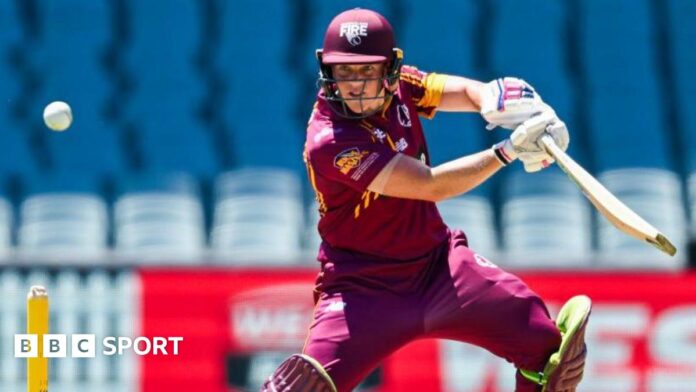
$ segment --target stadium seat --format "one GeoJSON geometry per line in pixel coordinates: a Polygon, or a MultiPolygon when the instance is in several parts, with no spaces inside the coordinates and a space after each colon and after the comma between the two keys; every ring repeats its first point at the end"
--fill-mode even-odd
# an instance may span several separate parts
{"type": "Polygon", "coordinates": [[[216,183],[216,195],[211,242],[212,249],[217,260],[226,263],[258,262],[271,264],[296,262],[301,255],[301,244],[304,227],[304,218],[303,205],[301,200],[299,180],[292,172],[280,169],[260,168],[256,169],[248,168],[221,174],[216,183]]]}
{"type": "Polygon", "coordinates": [[[124,66],[134,79],[132,95],[126,103],[125,120],[135,128],[142,151],[143,165],[146,171],[168,172],[173,171],[187,171],[199,176],[211,178],[220,166],[211,134],[204,126],[198,115],[206,93],[206,82],[195,62],[202,43],[203,19],[197,2],[177,0],[165,2],[143,2],[128,0],[129,19],[132,27],[132,45],[126,48],[123,59],[124,66]]]}
{"type": "Polygon", "coordinates": [[[17,65],[19,48],[22,48],[22,27],[20,23],[19,12],[16,6],[18,2],[2,1],[0,5],[0,63],[0,100],[0,124],[3,124],[3,132],[0,132],[0,143],[3,147],[3,154],[0,154],[0,181],[5,181],[8,176],[34,174],[37,170],[37,165],[31,151],[27,131],[16,114],[17,107],[23,94],[23,70],[17,65]]]}
{"type": "MultiPolygon", "coordinates": [[[[433,72],[462,75],[469,77],[477,77],[475,42],[478,10],[476,2],[468,0],[447,3],[443,2],[424,3],[417,1],[408,1],[403,3],[405,20],[401,26],[395,26],[399,46],[404,50],[404,64],[413,65],[426,72],[433,72]],[[454,41],[442,37],[458,37],[454,41]]],[[[439,164],[488,147],[487,135],[483,128],[485,124],[477,114],[443,113],[437,113],[432,121],[421,118],[425,131],[432,164],[439,164]]]]}
{"type": "Polygon", "coordinates": [[[664,169],[672,169],[664,122],[661,94],[658,85],[654,22],[651,16],[651,6],[648,0],[615,0],[610,2],[599,0],[579,1],[579,50],[582,68],[586,74],[589,105],[589,129],[599,171],[631,167],[652,167],[664,169]]]}
{"type": "Polygon", "coordinates": [[[437,203],[438,209],[443,219],[451,230],[461,230],[465,232],[467,237],[470,248],[490,259],[497,263],[498,254],[498,250],[495,226],[495,220],[492,206],[488,199],[478,196],[464,195],[437,203]]]}
{"type": "Polygon", "coordinates": [[[501,214],[501,227],[506,255],[506,263],[510,266],[526,268],[585,268],[591,265],[592,259],[591,214],[587,203],[573,183],[560,170],[551,168],[539,173],[529,174],[519,170],[511,175],[507,180],[501,214]]]}
{"type": "Polygon", "coordinates": [[[614,170],[601,173],[598,178],[607,188],[629,207],[667,236],[677,248],[677,255],[672,258],[617,230],[607,220],[600,216],[598,230],[599,260],[603,268],[679,269],[683,267],[687,256],[687,225],[682,194],[681,182],[676,174],[665,170],[634,168],[630,169],[614,170]]]}
{"type": "Polygon", "coordinates": [[[200,263],[205,255],[205,228],[203,210],[195,180],[186,174],[172,174],[170,175],[145,175],[124,180],[121,193],[114,205],[114,218],[116,250],[119,258],[123,261],[150,264],[179,264],[200,263]]]}
{"type": "Polygon", "coordinates": [[[261,167],[252,168],[248,167],[223,173],[217,178],[215,191],[217,200],[220,201],[230,197],[245,196],[269,196],[286,197],[292,199],[300,198],[301,194],[300,181],[296,175],[288,170],[279,168],[261,167]]]}
{"type": "Polygon", "coordinates": [[[677,130],[683,143],[681,153],[684,154],[686,163],[685,172],[690,173],[696,171],[696,103],[691,97],[696,96],[696,76],[693,71],[696,67],[696,57],[692,45],[696,40],[696,26],[693,22],[696,12],[696,2],[689,0],[669,0],[665,2],[667,9],[667,19],[666,23],[670,46],[670,60],[673,84],[670,88],[674,91],[675,95],[672,100],[672,104],[677,105],[676,111],[681,128],[677,130]]]}
{"type": "MultiPolygon", "coordinates": [[[[494,0],[492,6],[494,15],[491,24],[492,41],[489,45],[491,53],[491,65],[496,76],[516,76],[524,79],[536,89],[545,101],[550,104],[571,130],[575,129],[574,122],[576,118],[574,98],[576,94],[571,78],[568,62],[568,32],[566,3],[538,0],[523,2],[512,0],[494,0]],[[519,29],[519,20],[524,20],[525,28],[519,29]]],[[[574,157],[581,158],[583,153],[579,143],[570,143],[570,152],[574,157]]]]}
{"type": "Polygon", "coordinates": [[[291,26],[291,2],[269,2],[264,4],[264,12],[257,12],[258,3],[251,0],[222,2],[222,19],[235,22],[223,24],[220,48],[218,52],[218,66],[226,78],[228,89],[222,109],[230,143],[228,147],[238,166],[253,166],[266,165],[287,167],[297,172],[303,169],[301,154],[304,138],[303,127],[309,112],[300,115],[296,110],[297,86],[293,80],[293,69],[288,66],[290,56],[301,56],[290,49],[293,33],[291,26]],[[238,18],[239,14],[244,14],[245,18],[238,18]]]}
{"type": "Polygon", "coordinates": [[[403,2],[405,18],[405,23],[400,26],[395,26],[398,44],[404,51],[404,64],[411,64],[426,71],[430,71],[453,74],[474,76],[477,70],[476,66],[477,56],[475,48],[477,19],[479,12],[477,2],[470,0],[451,2],[437,2],[425,3],[414,0],[403,2]]]}
{"type": "Polygon", "coordinates": [[[41,24],[42,38],[36,48],[29,52],[32,64],[36,70],[52,70],[48,72],[42,71],[40,98],[31,102],[32,124],[42,129],[41,114],[44,106],[54,100],[66,101],[72,106],[74,121],[69,131],[62,133],[42,132],[38,134],[45,140],[54,170],[76,170],[89,174],[114,175],[125,170],[126,164],[125,152],[119,139],[118,131],[113,121],[105,115],[114,87],[107,69],[104,65],[104,57],[109,45],[113,42],[110,8],[106,1],[54,0],[37,0],[38,20],[41,24]]]}
{"type": "Polygon", "coordinates": [[[31,195],[21,204],[20,213],[20,223],[18,231],[18,248],[21,256],[27,259],[36,259],[49,261],[98,262],[106,255],[109,225],[106,204],[98,195],[87,193],[67,193],[44,193],[31,195]]]}

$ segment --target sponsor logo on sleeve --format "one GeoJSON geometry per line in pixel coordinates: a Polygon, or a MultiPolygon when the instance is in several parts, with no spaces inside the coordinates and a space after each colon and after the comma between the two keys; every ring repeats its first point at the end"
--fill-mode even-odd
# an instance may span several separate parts
{"type": "Polygon", "coordinates": [[[350,45],[355,46],[360,45],[362,41],[361,37],[366,37],[367,33],[368,23],[364,22],[347,22],[341,24],[339,36],[342,37],[346,37],[346,38],[350,45]]]}
{"type": "Polygon", "coordinates": [[[346,175],[352,170],[356,168],[361,165],[363,158],[370,153],[367,151],[361,151],[356,147],[354,147],[343,151],[336,156],[334,160],[334,166],[339,169],[340,172],[346,175]]]}

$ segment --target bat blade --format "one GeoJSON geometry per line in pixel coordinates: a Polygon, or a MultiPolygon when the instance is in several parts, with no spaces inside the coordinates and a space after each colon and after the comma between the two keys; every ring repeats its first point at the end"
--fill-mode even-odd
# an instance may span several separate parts
{"type": "Polygon", "coordinates": [[[620,230],[638,239],[649,243],[663,252],[672,256],[676,253],[676,248],[667,238],[667,237],[618,199],[597,180],[562,150],[556,144],[551,136],[546,135],[541,138],[541,142],[546,151],[555,159],[557,164],[582,191],[588,199],[605,218],[620,230]]]}

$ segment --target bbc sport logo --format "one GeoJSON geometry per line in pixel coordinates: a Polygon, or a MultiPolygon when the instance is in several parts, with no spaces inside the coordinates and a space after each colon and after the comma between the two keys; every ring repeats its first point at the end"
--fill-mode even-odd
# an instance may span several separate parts
{"type": "MultiPolygon", "coordinates": [[[[39,356],[39,334],[14,334],[14,357],[19,358],[63,358],[68,357],[68,335],[70,339],[70,357],[77,358],[94,358],[97,354],[97,340],[95,334],[42,334],[42,352],[39,356]]],[[[141,356],[150,355],[175,356],[179,355],[179,343],[183,342],[184,337],[139,337],[135,338],[110,336],[102,338],[99,352],[106,356],[123,355],[132,351],[136,355],[141,356]]]]}

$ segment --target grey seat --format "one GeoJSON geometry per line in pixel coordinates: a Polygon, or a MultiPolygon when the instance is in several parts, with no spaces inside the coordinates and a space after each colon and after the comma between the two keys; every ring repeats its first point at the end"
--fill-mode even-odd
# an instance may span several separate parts
{"type": "Polygon", "coordinates": [[[551,268],[570,268],[591,266],[593,257],[591,231],[591,215],[589,207],[580,192],[564,174],[554,169],[547,169],[547,171],[531,174],[520,172],[514,173],[506,184],[507,194],[502,206],[501,217],[501,227],[505,248],[507,265],[516,267],[551,268]]]}
{"type": "Polygon", "coordinates": [[[211,237],[211,245],[215,261],[223,263],[242,263],[249,262],[275,264],[292,263],[299,260],[302,252],[301,245],[304,228],[304,208],[301,200],[299,180],[294,173],[282,169],[262,168],[247,168],[224,173],[218,177],[216,184],[216,196],[211,237]]]}
{"type": "Polygon", "coordinates": [[[97,194],[81,193],[57,193],[39,193],[26,199],[20,207],[20,224],[18,232],[18,245],[21,256],[46,260],[96,261],[105,256],[107,252],[107,239],[109,226],[106,203],[97,194]]]}
{"type": "Polygon", "coordinates": [[[630,168],[612,170],[599,174],[598,179],[625,204],[667,236],[677,248],[677,256],[671,257],[617,230],[603,217],[599,216],[598,229],[599,260],[602,266],[610,268],[642,268],[675,269],[682,268],[686,260],[687,225],[680,180],[676,174],[666,170],[655,169],[630,168]]]}

